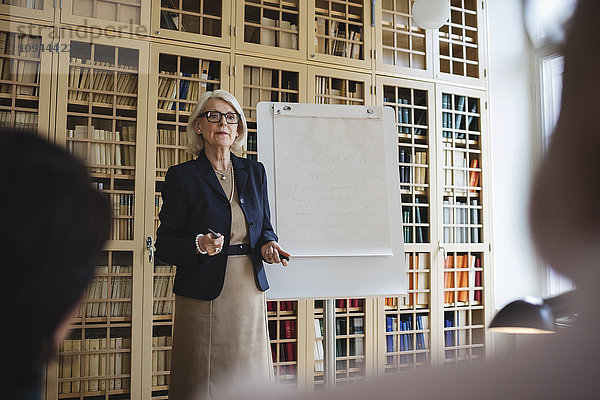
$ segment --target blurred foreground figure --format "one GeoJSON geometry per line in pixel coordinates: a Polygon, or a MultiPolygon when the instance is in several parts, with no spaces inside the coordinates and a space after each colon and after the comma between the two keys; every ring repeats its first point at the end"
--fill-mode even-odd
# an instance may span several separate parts
{"type": "Polygon", "coordinates": [[[3,188],[0,197],[0,242],[2,285],[0,303],[3,307],[3,327],[0,331],[2,350],[0,397],[8,399],[40,399],[39,390],[42,366],[56,350],[58,343],[68,332],[70,318],[93,274],[95,264],[109,232],[111,213],[110,202],[90,185],[86,168],[67,153],[32,133],[17,132],[0,128],[0,180],[3,188]]]}

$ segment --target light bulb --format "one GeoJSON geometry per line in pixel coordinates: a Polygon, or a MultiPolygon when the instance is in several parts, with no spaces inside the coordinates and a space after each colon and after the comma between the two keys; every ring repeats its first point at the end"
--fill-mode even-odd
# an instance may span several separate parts
{"type": "Polygon", "coordinates": [[[412,9],[412,14],[414,22],[420,27],[424,29],[438,29],[446,23],[450,16],[450,7],[449,0],[415,0],[412,9]]]}

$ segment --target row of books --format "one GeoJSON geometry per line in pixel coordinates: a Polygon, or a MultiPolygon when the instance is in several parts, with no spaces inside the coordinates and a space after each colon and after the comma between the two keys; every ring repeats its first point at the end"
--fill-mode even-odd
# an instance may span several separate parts
{"type": "Polygon", "coordinates": [[[276,344],[272,343],[271,346],[271,352],[274,363],[278,363],[282,362],[287,364],[279,365],[279,375],[292,375],[296,374],[297,351],[296,342],[286,342],[284,343],[280,343],[280,358],[281,359],[277,360],[276,344]]]}
{"type": "Polygon", "coordinates": [[[156,168],[162,172],[166,175],[166,170],[173,165],[182,162],[186,159],[185,155],[186,151],[181,149],[171,148],[166,148],[158,147],[156,154],[156,168]],[[177,157],[179,151],[180,157],[177,157]],[[182,160],[182,154],[184,158],[182,160]]]}
{"type": "Polygon", "coordinates": [[[106,316],[116,317],[131,316],[132,266],[126,266],[114,265],[112,266],[98,266],[96,269],[96,276],[91,281],[87,288],[85,298],[79,310],[78,318],[108,317],[106,316]]]}
{"type": "Polygon", "coordinates": [[[324,352],[323,337],[324,333],[323,324],[323,320],[320,318],[314,318],[314,333],[315,337],[314,346],[314,372],[320,372],[324,371],[324,352]]]}
{"type": "MultiPolygon", "coordinates": [[[[386,353],[409,352],[421,350],[427,350],[429,338],[428,340],[429,319],[428,315],[422,314],[416,314],[415,321],[416,326],[413,325],[413,319],[412,315],[400,316],[400,319],[396,316],[386,316],[386,332],[391,334],[386,334],[386,353]],[[409,331],[412,333],[402,334],[397,334],[397,332],[405,332],[409,331]]],[[[414,361],[422,363],[427,361],[427,352],[419,352],[415,354],[416,359],[413,359],[413,354],[400,354],[398,358],[394,355],[388,355],[386,358],[386,365],[396,365],[397,360],[401,364],[408,364],[414,361]]]]}
{"type": "Polygon", "coordinates": [[[130,125],[125,125],[121,127],[121,131],[118,130],[114,132],[110,130],[98,129],[93,126],[89,127],[86,125],[75,125],[75,129],[71,129],[67,131],[67,146],[69,151],[76,157],[90,166],[90,171],[98,173],[110,173],[112,168],[99,167],[104,166],[118,167],[114,169],[115,174],[130,175],[134,174],[134,169],[118,168],[120,166],[135,167],[135,154],[136,126],[130,125]],[[120,142],[118,143],[106,143],[103,141],[110,142],[120,142]],[[88,151],[88,142],[89,144],[89,154],[88,151]]]}
{"type": "Polygon", "coordinates": [[[118,194],[112,193],[110,195],[113,208],[113,221],[111,237],[112,240],[130,240],[133,236],[133,226],[134,222],[132,218],[134,214],[134,194],[118,194]]]}
{"type": "Polygon", "coordinates": [[[410,209],[403,209],[403,237],[404,243],[424,243],[429,241],[428,233],[428,227],[421,225],[427,222],[422,218],[420,206],[415,208],[415,220],[414,225],[412,221],[410,209]]]}
{"type": "Polygon", "coordinates": [[[246,145],[246,150],[256,152],[257,150],[257,139],[256,134],[248,132],[247,140],[246,145]]]}
{"type": "Polygon", "coordinates": [[[336,336],[345,335],[351,335],[364,334],[364,317],[351,317],[348,319],[345,317],[336,317],[336,336]]]}
{"type": "Polygon", "coordinates": [[[279,310],[282,311],[295,311],[295,306],[296,302],[291,300],[283,300],[281,301],[268,301],[267,304],[267,311],[271,311],[272,312],[277,311],[277,305],[279,302],[279,310]]]}
{"type": "Polygon", "coordinates": [[[346,38],[346,23],[336,21],[317,16],[315,22],[315,39],[314,48],[315,52],[322,54],[327,54],[355,59],[361,59],[362,39],[362,35],[361,31],[353,30],[349,30],[346,38]],[[329,29],[326,28],[329,24],[329,29]]]}
{"type": "Polygon", "coordinates": [[[445,258],[444,267],[444,288],[449,290],[444,290],[444,301],[445,305],[458,304],[458,305],[471,304],[480,304],[482,300],[482,282],[481,259],[475,255],[469,254],[458,254],[454,255],[449,255],[445,258]]]}
{"type": "Polygon", "coordinates": [[[481,243],[481,231],[479,211],[479,203],[477,199],[470,199],[470,208],[466,201],[458,200],[454,203],[452,198],[447,198],[443,200],[443,231],[445,243],[481,243]]]}
{"type": "MultiPolygon", "coordinates": [[[[38,96],[39,70],[40,64],[39,50],[41,46],[41,37],[24,35],[18,35],[6,32],[0,32],[0,55],[13,55],[25,58],[21,59],[0,58],[0,76],[3,81],[15,81],[20,83],[33,84],[31,85],[18,85],[16,95],[38,96]]],[[[0,86],[0,92],[4,93],[8,93],[12,90],[10,85],[4,84],[0,86]]]]}
{"type": "Polygon", "coordinates": [[[430,257],[429,253],[417,253],[415,254],[405,253],[405,265],[408,270],[408,287],[409,291],[408,296],[408,306],[416,306],[419,308],[427,307],[429,304],[429,278],[430,257]]]}
{"type": "Polygon", "coordinates": [[[152,379],[152,387],[169,385],[170,375],[163,373],[171,370],[171,356],[172,352],[170,348],[172,345],[172,336],[152,336],[152,370],[153,374],[152,379]]]}
{"type": "Polygon", "coordinates": [[[173,295],[173,288],[175,268],[174,266],[155,266],[155,273],[158,274],[154,276],[153,293],[154,300],[153,305],[153,315],[167,315],[171,314],[174,300],[173,295]]]}
{"type": "Polygon", "coordinates": [[[181,128],[179,132],[174,129],[170,129],[158,128],[157,131],[157,145],[165,145],[176,146],[176,145],[184,147],[187,146],[187,133],[185,129],[181,128]]]}
{"type": "Polygon", "coordinates": [[[131,367],[131,356],[130,351],[122,351],[131,349],[131,338],[113,337],[109,338],[100,338],[77,340],[63,340],[59,346],[59,379],[58,390],[59,394],[82,393],[127,389],[130,385],[130,378],[123,375],[130,375],[131,367]],[[99,379],[104,376],[111,376],[111,378],[99,379]]]}
{"type": "Polygon", "coordinates": [[[158,86],[158,95],[159,99],[157,105],[159,110],[176,110],[179,103],[179,111],[192,112],[199,98],[207,89],[207,80],[210,80],[209,75],[210,61],[206,60],[202,60],[201,65],[202,73],[160,71],[158,86]],[[190,102],[178,102],[177,99],[190,102]]]}
{"type": "Polygon", "coordinates": [[[0,127],[13,127],[17,129],[36,130],[38,129],[38,116],[37,109],[35,113],[14,111],[14,122],[12,119],[12,111],[0,111],[0,127]]]}
{"type": "Polygon", "coordinates": [[[480,173],[479,168],[479,158],[471,158],[470,165],[467,169],[468,157],[468,151],[460,150],[449,148],[444,148],[444,163],[445,179],[444,183],[446,192],[452,187],[459,195],[467,195],[467,187],[470,193],[476,193],[479,186],[480,173]]]}
{"type": "MultiPolygon", "coordinates": [[[[442,108],[445,110],[454,110],[450,112],[442,112],[442,128],[463,131],[478,131],[479,127],[476,115],[478,111],[478,99],[468,98],[468,110],[466,110],[467,103],[466,105],[467,98],[464,96],[454,96],[454,109],[452,106],[452,95],[448,94],[442,94],[442,108]],[[465,122],[465,116],[466,120],[466,125],[465,122]]],[[[455,139],[466,139],[466,132],[456,132],[455,139]]],[[[443,131],[443,138],[452,138],[452,132],[448,131],[443,131]]]]}
{"type": "MultiPolygon", "coordinates": [[[[418,127],[415,127],[415,135],[423,135],[423,129],[427,129],[421,127],[426,127],[426,117],[427,115],[425,110],[407,107],[399,107],[397,110],[397,119],[400,126],[398,126],[398,133],[409,134],[411,133],[411,128],[410,126],[413,122],[411,111],[414,112],[414,124],[418,127]]],[[[397,103],[404,104],[410,104],[410,100],[407,98],[400,98],[397,103]]]]}
{"type": "Polygon", "coordinates": [[[320,76],[316,76],[316,100],[317,104],[355,104],[362,103],[363,97],[363,83],[320,76]],[[358,101],[353,101],[352,99],[356,99],[358,101]]]}
{"type": "Polygon", "coordinates": [[[284,321],[280,321],[281,327],[281,338],[286,339],[293,339],[297,338],[296,333],[296,321],[294,320],[282,320],[284,321]]]}
{"type": "Polygon", "coordinates": [[[415,165],[411,167],[412,157],[411,150],[409,149],[400,148],[399,151],[400,173],[400,183],[410,183],[413,175],[411,172],[414,167],[414,184],[420,185],[424,186],[427,182],[427,151],[415,151],[414,160],[415,165]]]}
{"type": "MultiPolygon", "coordinates": [[[[137,93],[138,79],[137,70],[135,67],[127,65],[117,65],[118,71],[114,71],[115,65],[109,62],[86,59],[85,62],[80,58],[71,58],[71,63],[69,70],[68,84],[70,89],[68,95],[68,100],[80,100],[85,101],[89,100],[90,91],[125,93],[134,95],[137,93]]],[[[113,104],[114,95],[106,93],[93,93],[92,102],[113,104]]],[[[137,102],[137,96],[117,96],[116,105],[136,106],[137,102]]]]}
{"type": "MultiPolygon", "coordinates": [[[[364,356],[364,337],[346,338],[336,338],[336,358],[352,357],[359,356],[364,356]]],[[[357,358],[355,361],[363,362],[363,358],[357,358]]]]}
{"type": "Polygon", "coordinates": [[[454,347],[471,344],[469,340],[469,329],[446,329],[449,328],[455,328],[468,327],[467,310],[457,310],[456,312],[452,311],[448,311],[444,312],[444,334],[444,343],[445,347],[454,347]]]}
{"type": "MultiPolygon", "coordinates": [[[[297,24],[291,21],[274,19],[263,16],[260,31],[260,44],[288,49],[298,50],[298,28],[297,24]]],[[[253,43],[257,43],[256,31],[252,32],[251,30],[254,29],[258,30],[260,28],[246,27],[250,29],[250,33],[247,41],[253,43]]]]}
{"type": "Polygon", "coordinates": [[[356,298],[352,299],[347,299],[349,300],[343,299],[336,299],[335,302],[335,308],[338,309],[344,309],[348,306],[350,308],[358,308],[362,306],[362,304],[361,299],[357,299],[356,298]]]}

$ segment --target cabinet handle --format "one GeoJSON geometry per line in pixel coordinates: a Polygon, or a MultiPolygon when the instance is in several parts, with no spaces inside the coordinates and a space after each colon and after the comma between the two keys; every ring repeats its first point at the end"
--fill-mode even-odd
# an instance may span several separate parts
{"type": "Polygon", "coordinates": [[[447,255],[447,251],[445,247],[446,246],[443,246],[441,239],[438,244],[439,248],[439,250],[443,252],[444,260],[446,259],[447,255]]]}
{"type": "Polygon", "coordinates": [[[149,253],[149,262],[152,262],[154,257],[154,251],[153,242],[153,238],[150,236],[149,235],[146,239],[146,247],[149,253]]]}

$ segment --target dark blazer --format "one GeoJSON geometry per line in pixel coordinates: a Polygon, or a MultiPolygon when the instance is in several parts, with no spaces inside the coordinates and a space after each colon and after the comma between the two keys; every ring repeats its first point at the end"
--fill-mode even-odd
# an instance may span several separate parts
{"type": "MultiPolygon", "coordinates": [[[[173,290],[175,294],[205,300],[212,300],[219,296],[223,286],[231,228],[231,206],[206,155],[203,151],[197,159],[170,167],[167,172],[162,192],[163,204],[159,215],[160,225],[157,231],[156,250],[156,257],[164,262],[177,265],[177,270],[173,290]],[[213,256],[196,254],[195,238],[198,233],[208,233],[208,227],[224,235],[223,251],[213,256]]],[[[267,242],[278,240],[270,222],[270,212],[267,194],[266,172],[263,165],[258,162],[230,155],[235,175],[235,186],[249,231],[253,265],[257,285],[263,291],[269,288],[260,251],[261,246],[267,242]]]]}

